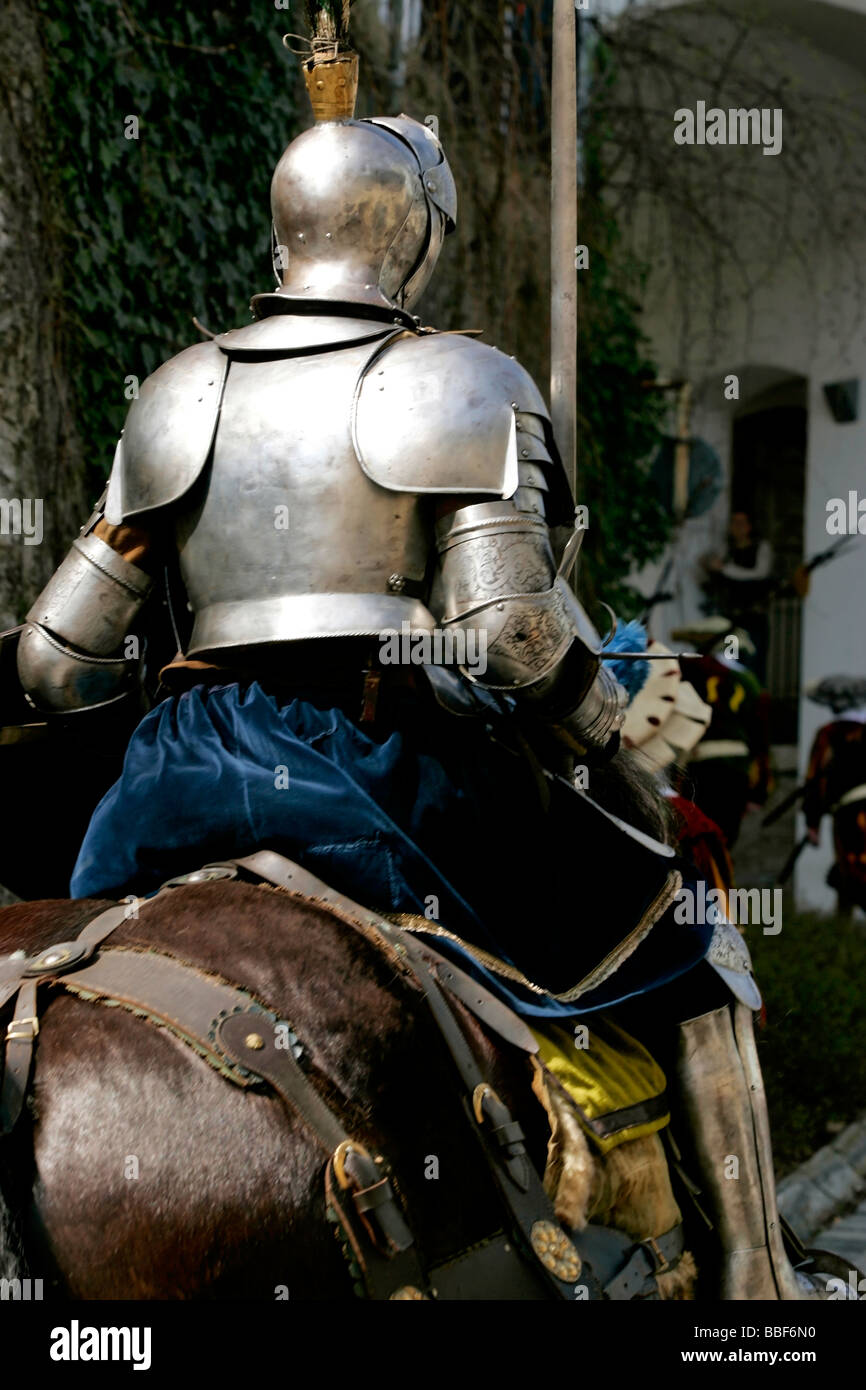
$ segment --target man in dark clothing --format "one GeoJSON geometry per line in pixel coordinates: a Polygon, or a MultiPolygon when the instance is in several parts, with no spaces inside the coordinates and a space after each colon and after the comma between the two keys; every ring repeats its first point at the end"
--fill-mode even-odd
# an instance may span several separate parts
{"type": "Polygon", "coordinates": [[[731,516],[725,557],[714,555],[706,557],[703,563],[709,574],[709,588],[719,612],[726,614],[734,625],[744,627],[751,637],[755,650],[750,664],[761,682],[765,680],[769,634],[766,607],[768,591],[772,579],[773,553],[770,543],[756,535],[751,518],[746,511],[734,511],[731,516]]]}
{"type": "Polygon", "coordinates": [[[832,816],[835,859],[826,882],[837,891],[839,916],[848,916],[855,905],[866,910],[866,678],[828,677],[808,690],[809,697],[817,703],[829,705],[835,717],[817,731],[811,750],[803,806],[809,838],[813,844],[818,845],[820,821],[825,814],[832,816]]]}

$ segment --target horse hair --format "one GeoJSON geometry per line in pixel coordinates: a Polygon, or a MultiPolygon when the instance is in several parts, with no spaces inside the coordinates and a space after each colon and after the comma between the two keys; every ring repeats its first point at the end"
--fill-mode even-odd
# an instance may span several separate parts
{"type": "Polygon", "coordinates": [[[639,829],[665,843],[669,843],[673,836],[673,819],[668,804],[659,791],[656,777],[636,752],[622,748],[610,762],[593,768],[590,775],[590,792],[606,810],[639,829]]]}
{"type": "Polygon", "coordinates": [[[0,1280],[20,1280],[27,1277],[27,1269],[24,1259],[20,1236],[11,1211],[0,1187],[0,1280]]]}

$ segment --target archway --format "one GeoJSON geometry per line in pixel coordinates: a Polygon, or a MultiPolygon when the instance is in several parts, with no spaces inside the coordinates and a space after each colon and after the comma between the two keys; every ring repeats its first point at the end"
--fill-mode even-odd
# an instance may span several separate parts
{"type": "Polygon", "coordinates": [[[772,720],[774,743],[796,743],[800,684],[801,599],[788,587],[783,587],[803,560],[804,505],[807,435],[807,383],[804,377],[790,375],[770,386],[756,390],[744,400],[731,425],[731,511],[749,512],[757,534],[768,539],[773,551],[773,583],[768,585],[766,608],[768,631],[766,685],[773,703],[772,720]]]}

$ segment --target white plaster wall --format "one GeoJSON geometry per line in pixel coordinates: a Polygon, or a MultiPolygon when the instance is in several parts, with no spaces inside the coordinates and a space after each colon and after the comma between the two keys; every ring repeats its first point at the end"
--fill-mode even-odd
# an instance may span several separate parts
{"type": "Polygon", "coordinates": [[[648,598],[661,584],[661,577],[668,559],[673,557],[673,567],[663,589],[673,594],[671,601],[655,605],[650,623],[651,635],[669,645],[674,645],[671,633],[680,625],[698,615],[704,594],[701,585],[704,575],[700,562],[701,557],[712,551],[721,552],[725,548],[728,511],[730,457],[730,403],[722,402],[719,390],[719,401],[711,400],[708,392],[701,392],[692,411],[690,433],[705,440],[719,455],[723,469],[723,484],[721,493],[707,513],[682,523],[659,561],[645,567],[631,582],[648,598]]]}
{"type": "MultiPolygon", "coordinates": [[[[772,278],[749,304],[735,305],[720,331],[701,337],[700,307],[695,305],[698,331],[684,352],[663,271],[651,278],[644,299],[644,327],[652,343],[659,374],[668,377],[688,376],[696,392],[691,433],[702,437],[718,451],[729,481],[732,418],[770,370],[777,380],[787,373],[808,379],[808,405],[804,553],[808,557],[831,543],[826,527],[828,499],[856,490],[866,499],[866,325],[857,322],[849,276],[817,239],[810,240],[808,269],[780,262],[772,278]],[[850,424],[836,424],[823,397],[823,384],[853,377],[860,379],[860,419],[850,424]],[[724,400],[724,377],[731,372],[742,373],[740,401],[724,400]]],[[[843,671],[866,675],[866,535],[841,558],[815,572],[802,612],[801,686],[824,675],[843,671]]],[[[684,524],[676,541],[677,593],[671,602],[656,609],[652,633],[665,641],[677,624],[698,615],[700,598],[698,558],[722,544],[728,509],[727,487],[709,514],[684,524]]],[[[830,826],[825,821],[820,849],[807,848],[800,857],[795,877],[795,894],[801,906],[831,911],[835,897],[823,882],[832,859],[830,826]]],[[[821,74],[827,90],[851,90],[852,70],[806,46],[801,65],[812,82],[821,74]]],[[[800,710],[799,768],[804,773],[814,733],[828,714],[802,698],[800,710]]],[[[866,242],[858,225],[847,244],[855,263],[866,267],[866,242]]],[[[634,578],[642,593],[651,593],[665,560],[634,578]]],[[[766,160],[768,192],[782,173],[783,153],[778,160],[766,160]]],[[[793,72],[797,67],[796,45],[785,42],[793,72]]],[[[838,159],[831,138],[827,138],[827,161],[838,159]]],[[[820,142],[833,133],[816,130],[813,138],[820,142]]],[[[860,37],[866,53],[866,20],[860,37]]],[[[741,254],[748,258],[752,248],[744,243],[741,254]]]]}
{"type": "MultiPolygon", "coordinates": [[[[808,377],[808,426],[804,512],[804,553],[807,557],[826,548],[834,538],[826,530],[828,500],[855,490],[866,499],[866,337],[845,353],[813,336],[809,318],[794,319],[769,305],[758,351],[781,370],[808,377]],[[860,419],[837,425],[824,399],[823,384],[852,377],[861,380],[860,419]],[[775,321],[777,331],[769,333],[765,323],[775,321]]],[[[866,539],[865,535],[848,546],[844,555],[813,573],[809,594],[802,604],[801,687],[828,674],[844,672],[866,675],[866,539]]],[[[700,555],[722,546],[728,513],[728,486],[708,513],[684,524],[675,543],[677,580],[674,600],[655,609],[652,634],[669,643],[672,628],[700,614],[700,555]]],[[[729,484],[732,417],[743,402],[724,401],[722,386],[725,375],[734,369],[729,360],[720,359],[704,380],[693,416],[692,433],[705,439],[718,451],[729,484]]],[[[799,905],[831,911],[836,900],[824,880],[832,859],[830,825],[825,821],[820,849],[807,848],[799,859],[794,884],[799,905]]],[[[799,772],[804,772],[815,731],[828,718],[827,713],[804,698],[800,706],[799,772]]],[[[651,593],[666,557],[635,579],[642,592],[651,593]]],[[[647,317],[647,327],[652,335],[652,317],[647,317]]]]}
{"type": "MultiPolygon", "coordinates": [[[[806,553],[825,548],[833,538],[826,531],[826,505],[829,497],[846,497],[850,488],[866,499],[866,339],[857,352],[843,360],[826,360],[812,382],[810,391],[806,515],[806,553]],[[847,424],[836,425],[823,397],[822,382],[858,376],[861,383],[860,419],[847,424]]],[[[846,671],[866,676],[866,535],[849,545],[841,558],[815,572],[804,610],[801,676],[804,685],[827,674],[846,671]]],[[[806,849],[800,858],[795,876],[795,895],[801,905],[830,911],[836,899],[823,880],[832,861],[831,828],[827,817],[822,825],[822,842],[819,850],[806,849]]],[[[822,708],[805,699],[801,702],[799,759],[801,772],[805,770],[814,733],[829,717],[822,708]]],[[[804,833],[804,825],[799,824],[798,834],[804,833]]]]}

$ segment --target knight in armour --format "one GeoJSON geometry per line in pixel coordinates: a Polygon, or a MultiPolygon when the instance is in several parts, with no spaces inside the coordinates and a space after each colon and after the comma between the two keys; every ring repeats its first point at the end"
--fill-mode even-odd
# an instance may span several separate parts
{"type": "Polygon", "coordinates": [[[557,772],[576,759],[605,760],[616,747],[626,695],[599,658],[599,638],[554,559],[550,527],[570,525],[574,510],[541,394],[517,360],[469,336],[423,328],[413,312],[458,215],[454,179],[435,131],[411,118],[333,119],[330,113],[288,146],[272,176],[271,207],[281,284],[251,301],[255,322],[184,350],[147,379],[129,411],[104,496],[59,570],[32,608],[18,647],[19,678],[35,708],[53,714],[120,703],[140,677],[124,648],[166,574],[180,653],[160,672],[164,694],[130,741],[123,775],[95,812],[71,880],[74,896],[147,892],[187,865],[191,842],[217,857],[270,842],[385,909],[423,912],[474,938],[514,900],[527,934],[533,865],[548,859],[545,777],[504,727],[512,710],[534,728],[557,772]],[[466,678],[455,668],[412,661],[428,635],[448,654],[475,653],[466,678]],[[484,734],[495,723],[500,743],[484,734]]]}
{"type": "MultiPolygon", "coordinates": [[[[194,866],[270,847],[302,864],[339,891],[424,933],[524,1017],[546,1026],[597,1016],[604,1056],[625,1045],[598,1014],[630,999],[652,1019],[690,1020],[660,1060],[679,1087],[709,1208],[724,1244],[723,1297],[798,1297],[776,1224],[764,1102],[750,1025],[759,1000],[742,938],[723,923],[676,924],[672,910],[684,871],[667,839],[663,804],[619,749],[627,695],[568,579],[579,536],[560,546],[556,537],[573,526],[574,506],[541,392],[517,360],[468,334],[430,329],[414,313],[458,216],[455,183],[433,123],[402,116],[355,119],[353,64],[343,55],[305,66],[318,120],[283,152],[270,186],[278,287],[252,298],[253,322],[188,348],[149,376],[129,411],[103,498],[28,615],[17,646],[18,678],[30,704],[45,720],[109,715],[140,700],[170,618],[174,655],[161,666],[157,698],[130,738],[122,774],[94,811],[70,883],[75,898],[146,894],[194,866]],[[741,1182],[724,1183],[720,1156],[741,1139],[741,1182]],[[440,638],[443,663],[411,658],[440,638]]],[[[651,1095],[638,1097],[654,1142],[668,1118],[658,1066],[641,1053],[651,1095]]],[[[669,1187],[662,1228],[631,1233],[658,1242],[659,1270],[674,1264],[679,1215],[669,1187]]],[[[561,1051],[548,1031],[542,1051],[552,1069],[561,1051]]]]}

